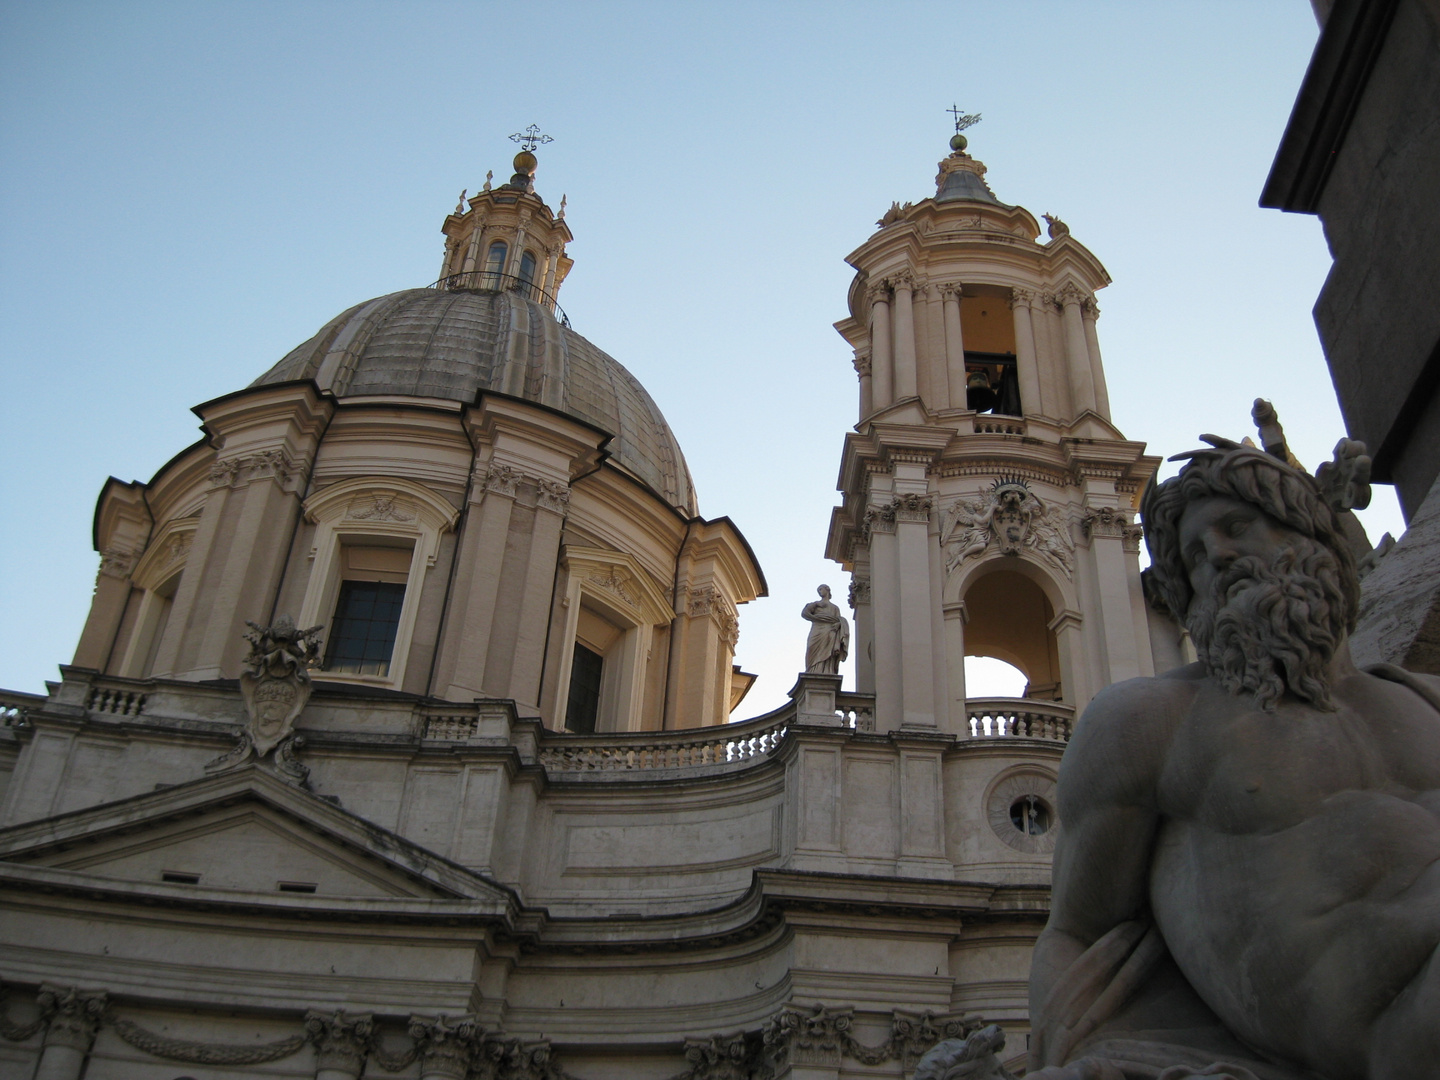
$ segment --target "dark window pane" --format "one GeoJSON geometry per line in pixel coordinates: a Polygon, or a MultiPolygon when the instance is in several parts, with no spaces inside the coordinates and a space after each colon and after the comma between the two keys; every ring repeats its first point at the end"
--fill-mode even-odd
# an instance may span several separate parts
{"type": "Polygon", "coordinates": [[[324,666],[328,671],[381,675],[388,673],[405,592],[405,584],[342,580],[324,666]]]}
{"type": "Polygon", "coordinates": [[[566,715],[566,729],[573,732],[589,734],[594,732],[597,718],[603,663],[603,657],[577,642],[574,647],[571,678],[566,715]]]}

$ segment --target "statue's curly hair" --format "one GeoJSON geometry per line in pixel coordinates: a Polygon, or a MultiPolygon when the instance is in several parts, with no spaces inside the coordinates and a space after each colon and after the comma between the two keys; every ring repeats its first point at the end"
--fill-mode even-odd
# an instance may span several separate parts
{"type": "Polygon", "coordinates": [[[1152,562],[1150,573],[1152,585],[1177,619],[1184,621],[1193,595],[1179,543],[1178,524],[1185,507],[1191,500],[1211,496],[1227,497],[1249,503],[1282,524],[1312,538],[1333,553],[1339,564],[1339,586],[1345,602],[1344,623],[1347,632],[1353,631],[1358,608],[1359,588],[1354,557],[1335,511],[1313,476],[1255,447],[1203,435],[1214,445],[1170,458],[1189,460],[1176,477],[1147,487],[1141,506],[1141,517],[1152,562]]]}

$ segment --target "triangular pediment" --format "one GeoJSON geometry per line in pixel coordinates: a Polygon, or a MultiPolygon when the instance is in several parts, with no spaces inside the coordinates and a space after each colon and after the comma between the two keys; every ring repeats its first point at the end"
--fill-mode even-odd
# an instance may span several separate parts
{"type": "Polygon", "coordinates": [[[498,913],[513,908],[513,897],[501,887],[393,833],[349,813],[253,766],[144,795],[0,830],[0,861],[139,884],[236,893],[352,898],[480,901],[498,913]]]}

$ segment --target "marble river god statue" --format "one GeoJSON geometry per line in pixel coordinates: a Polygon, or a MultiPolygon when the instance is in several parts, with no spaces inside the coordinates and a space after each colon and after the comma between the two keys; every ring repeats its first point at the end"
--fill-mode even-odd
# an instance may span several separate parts
{"type": "Polygon", "coordinates": [[[1440,680],[1386,665],[1357,670],[1347,648],[1359,597],[1354,558],[1342,535],[1339,510],[1317,478],[1259,449],[1206,436],[1211,448],[1193,452],[1178,476],[1148,490],[1142,509],[1156,589],[1189,629],[1201,661],[1162,676],[1119,683],[1095,697],[1078,726],[1061,765],[1058,800],[1064,830],[1055,853],[1052,911],[1031,962],[1031,1080],[1184,1080],[1199,1076],[1257,1080],[1415,1080],[1440,1077],[1440,680]]]}
{"type": "Polygon", "coordinates": [[[837,606],[831,600],[831,591],[828,585],[820,585],[817,590],[820,600],[806,604],[802,610],[802,617],[811,623],[806,649],[805,673],[831,674],[839,673],[839,664],[847,658],[849,645],[849,625],[837,606]]]}

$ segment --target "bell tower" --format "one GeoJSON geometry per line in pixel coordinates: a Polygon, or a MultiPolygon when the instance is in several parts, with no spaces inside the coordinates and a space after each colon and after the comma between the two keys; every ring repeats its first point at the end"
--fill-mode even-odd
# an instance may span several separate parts
{"type": "Polygon", "coordinates": [[[840,480],[843,503],[833,514],[826,553],[853,574],[858,691],[875,693],[877,729],[918,728],[967,735],[1001,706],[966,701],[964,657],[993,655],[1023,670],[1029,686],[1007,714],[1063,725],[1100,689],[1112,682],[1165,669],[1182,661],[1182,644],[1173,623],[1148,609],[1141,590],[1137,509],[1141,491],[1160,463],[1113,426],[1097,334],[1095,293],[1111,281],[1100,261],[1057,218],[1047,215],[1047,239],[1029,210],[1001,202],[987,185],[985,165],[968,154],[963,129],[979,117],[962,117],[938,173],[935,194],[917,203],[892,204],[873,235],[846,258],[856,271],[839,331],[853,349],[859,383],[859,422],[846,437],[840,480]]]}

